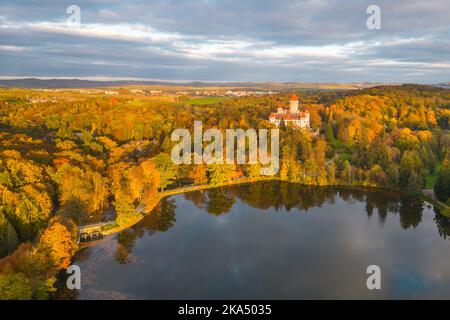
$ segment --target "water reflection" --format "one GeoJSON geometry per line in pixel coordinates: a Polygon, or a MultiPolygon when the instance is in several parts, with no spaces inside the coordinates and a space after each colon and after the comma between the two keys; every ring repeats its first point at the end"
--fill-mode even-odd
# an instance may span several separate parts
{"type": "MultiPolygon", "coordinates": [[[[365,203],[365,212],[370,219],[375,213],[381,225],[383,225],[388,214],[399,214],[401,228],[405,229],[417,227],[421,221],[424,204],[421,200],[407,197],[399,193],[389,192],[378,190],[364,190],[348,188],[320,187],[311,187],[285,182],[262,182],[253,184],[226,187],[187,193],[183,195],[184,199],[191,201],[195,207],[215,216],[226,214],[231,210],[237,199],[254,208],[266,210],[273,209],[277,212],[284,210],[289,212],[295,209],[307,212],[312,208],[320,208],[326,203],[332,205],[337,197],[349,204],[359,202],[365,203]]],[[[176,207],[175,200],[166,198],[153,210],[151,214],[129,230],[123,232],[125,238],[130,238],[124,234],[131,233],[138,237],[142,237],[146,231],[150,235],[157,231],[163,232],[173,227],[176,221],[176,207]]],[[[450,223],[448,219],[440,215],[435,219],[439,229],[445,225],[441,235],[445,237],[450,231],[447,227],[450,223]]],[[[122,244],[120,235],[117,241],[122,244]]],[[[125,247],[130,247],[129,241],[125,247]]]]}
{"type": "Polygon", "coordinates": [[[220,188],[189,193],[162,200],[153,212],[136,225],[96,247],[81,251],[76,260],[91,278],[78,298],[179,298],[183,299],[210,298],[390,298],[443,297],[450,296],[450,245],[447,240],[450,234],[450,221],[425,207],[422,201],[391,192],[328,187],[311,187],[279,182],[262,182],[254,184],[220,188]],[[365,286],[365,268],[372,263],[380,265],[383,271],[383,293],[369,292],[365,286]]]}
{"type": "Polygon", "coordinates": [[[442,238],[446,239],[450,239],[450,220],[447,218],[439,214],[436,214],[434,218],[434,220],[436,223],[439,234],[442,238]]]}

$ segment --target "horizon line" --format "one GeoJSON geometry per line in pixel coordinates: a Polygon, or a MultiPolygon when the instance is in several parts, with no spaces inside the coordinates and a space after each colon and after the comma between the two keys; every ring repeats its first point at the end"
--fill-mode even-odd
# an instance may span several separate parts
{"type": "Polygon", "coordinates": [[[269,83],[278,84],[288,84],[292,83],[299,84],[363,84],[371,84],[388,85],[411,84],[435,85],[440,84],[450,83],[450,80],[436,83],[426,82],[397,82],[365,81],[340,82],[338,81],[273,81],[269,80],[265,81],[245,81],[235,80],[237,81],[229,80],[226,81],[222,80],[195,80],[189,79],[175,80],[151,78],[127,77],[87,76],[76,77],[64,76],[8,76],[4,76],[0,75],[0,80],[72,80],[104,82],[115,82],[126,81],[143,82],[150,81],[154,82],[177,83],[221,83],[225,84],[230,83],[246,83],[265,84],[269,83]]]}

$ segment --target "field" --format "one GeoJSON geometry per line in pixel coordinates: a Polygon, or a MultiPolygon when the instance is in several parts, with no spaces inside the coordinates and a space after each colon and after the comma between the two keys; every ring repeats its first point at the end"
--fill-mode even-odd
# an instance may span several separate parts
{"type": "Polygon", "coordinates": [[[227,99],[226,97],[196,97],[188,100],[187,103],[189,105],[205,105],[217,103],[227,99]]]}

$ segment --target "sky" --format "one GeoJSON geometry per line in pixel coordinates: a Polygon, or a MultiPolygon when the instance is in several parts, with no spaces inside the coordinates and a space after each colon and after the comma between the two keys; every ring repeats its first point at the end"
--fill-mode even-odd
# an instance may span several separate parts
{"type": "Polygon", "coordinates": [[[39,0],[0,0],[0,78],[28,77],[99,79],[152,79],[172,81],[337,82],[377,82],[436,83],[450,81],[450,4],[448,0],[256,0],[110,0],[39,0]],[[381,29],[368,29],[368,5],[379,5],[381,29]],[[66,10],[71,4],[80,7],[80,24],[74,23],[74,16],[66,10]]]}

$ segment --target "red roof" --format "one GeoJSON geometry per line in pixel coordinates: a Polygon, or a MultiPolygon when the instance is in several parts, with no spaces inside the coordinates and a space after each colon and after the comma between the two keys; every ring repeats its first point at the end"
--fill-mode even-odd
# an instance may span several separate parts
{"type": "Polygon", "coordinates": [[[294,116],[290,114],[286,114],[284,117],[284,120],[294,120],[294,116]]]}
{"type": "Polygon", "coordinates": [[[303,118],[306,118],[309,113],[308,111],[300,111],[299,113],[293,114],[288,110],[286,110],[286,114],[282,113],[278,113],[272,112],[269,117],[270,118],[272,118],[284,120],[299,120],[303,118]]]}
{"type": "Polygon", "coordinates": [[[298,97],[295,95],[295,93],[291,96],[290,101],[299,101],[298,97]]]}

